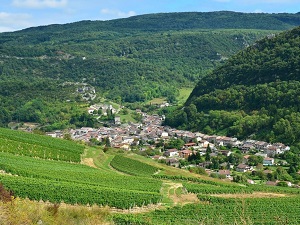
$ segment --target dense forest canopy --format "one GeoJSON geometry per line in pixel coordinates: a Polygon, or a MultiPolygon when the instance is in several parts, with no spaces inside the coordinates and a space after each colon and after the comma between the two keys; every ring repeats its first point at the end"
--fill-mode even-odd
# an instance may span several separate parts
{"type": "Polygon", "coordinates": [[[190,96],[184,107],[173,112],[166,118],[166,124],[188,129],[198,130],[210,133],[220,133],[241,138],[251,138],[263,139],[272,142],[283,142],[289,144],[295,144],[299,142],[300,134],[299,130],[300,126],[300,100],[299,96],[300,92],[300,26],[290,31],[284,32],[273,37],[267,37],[235,55],[228,60],[225,64],[217,68],[210,74],[200,80],[190,96]]]}
{"type": "MultiPolygon", "coordinates": [[[[61,105],[57,109],[68,102],[75,102],[81,98],[75,93],[76,87],[61,87],[66,82],[83,82],[96,88],[97,94],[118,102],[141,102],[160,97],[174,100],[180,87],[193,87],[195,82],[217,66],[224,64],[229,57],[264,37],[274,35],[282,30],[289,29],[300,24],[300,14],[251,14],[222,11],[222,12],[199,13],[195,12],[187,13],[168,13],[152,14],[108,21],[83,21],[69,24],[34,27],[15,32],[0,33],[0,76],[1,124],[6,125],[8,121],[25,119],[32,122],[50,121],[43,110],[39,110],[36,117],[21,116],[20,112],[27,113],[22,109],[33,100],[47,101],[50,109],[52,104],[61,105]]],[[[67,124],[70,119],[70,115],[62,117],[67,124]]]]}

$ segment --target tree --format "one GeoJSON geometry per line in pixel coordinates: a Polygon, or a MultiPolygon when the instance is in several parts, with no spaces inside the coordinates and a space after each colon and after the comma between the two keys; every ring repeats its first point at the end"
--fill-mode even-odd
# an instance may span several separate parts
{"type": "Polygon", "coordinates": [[[238,174],[233,177],[233,182],[240,183],[246,183],[247,181],[247,179],[245,175],[243,173],[242,175],[238,174]]]}
{"type": "Polygon", "coordinates": [[[220,164],[219,163],[219,159],[218,161],[217,157],[213,157],[212,160],[211,168],[216,170],[219,169],[220,164]]]}
{"type": "Polygon", "coordinates": [[[109,137],[105,137],[104,139],[103,137],[102,143],[104,143],[105,147],[111,147],[111,145],[109,137]]]}
{"type": "Polygon", "coordinates": [[[243,158],[242,154],[237,153],[233,153],[229,155],[228,158],[229,163],[234,164],[232,165],[237,165],[241,163],[243,159],[243,158]]]}
{"type": "Polygon", "coordinates": [[[249,156],[248,161],[248,165],[251,166],[256,166],[256,165],[264,163],[263,162],[263,157],[254,155],[250,155],[252,156],[249,156]]]}

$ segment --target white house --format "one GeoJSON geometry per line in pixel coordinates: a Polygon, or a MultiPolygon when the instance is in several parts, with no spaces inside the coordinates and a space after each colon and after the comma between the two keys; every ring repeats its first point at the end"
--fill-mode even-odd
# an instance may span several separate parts
{"type": "Polygon", "coordinates": [[[267,157],[263,159],[263,165],[270,166],[270,165],[274,165],[274,158],[267,157]]]}

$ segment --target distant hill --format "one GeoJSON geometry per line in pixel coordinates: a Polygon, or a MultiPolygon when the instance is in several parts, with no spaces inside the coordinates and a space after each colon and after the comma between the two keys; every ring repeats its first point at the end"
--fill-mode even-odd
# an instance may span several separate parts
{"type": "Polygon", "coordinates": [[[267,37],[235,55],[228,60],[224,65],[219,67],[198,82],[185,105],[184,109],[179,109],[167,118],[166,123],[188,129],[199,130],[210,133],[219,133],[242,138],[256,138],[274,142],[278,141],[290,144],[295,144],[299,142],[300,134],[299,130],[300,124],[300,101],[299,97],[300,91],[300,26],[290,31],[284,32],[278,35],[267,37]]]}
{"type": "MultiPolygon", "coordinates": [[[[229,57],[264,37],[273,35],[281,31],[300,25],[300,14],[249,14],[224,11],[220,12],[200,13],[195,12],[185,13],[168,13],[152,14],[108,21],[84,21],[68,24],[43,26],[25,29],[20,31],[0,34],[0,98],[4,100],[0,105],[0,124],[5,124],[12,120],[20,120],[21,116],[17,113],[17,109],[25,107],[26,103],[36,98],[47,100],[48,104],[69,100],[76,101],[76,87],[61,88],[64,82],[83,82],[95,87],[98,94],[118,102],[141,102],[160,97],[166,97],[169,101],[174,100],[180,87],[193,87],[196,81],[205,75],[217,66],[223,64],[229,57]]],[[[41,122],[31,117],[30,122],[41,122]]]]}
{"type": "Polygon", "coordinates": [[[200,29],[252,29],[275,30],[287,30],[300,24],[300,14],[280,13],[276,14],[260,13],[246,13],[227,11],[217,11],[215,12],[190,12],[168,13],[145,14],[145,15],[134,16],[124,19],[118,19],[106,21],[88,21],[90,20],[61,25],[43,26],[25,29],[20,32],[37,32],[41,31],[46,32],[56,32],[58,31],[67,33],[71,31],[84,32],[92,30],[95,31],[111,31],[122,32],[126,31],[131,32],[137,31],[142,32],[148,31],[153,32],[157,32],[175,30],[200,29]]]}

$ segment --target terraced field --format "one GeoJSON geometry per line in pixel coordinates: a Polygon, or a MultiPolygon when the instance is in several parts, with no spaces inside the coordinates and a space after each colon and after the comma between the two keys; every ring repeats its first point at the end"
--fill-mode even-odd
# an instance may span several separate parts
{"type": "MultiPolygon", "coordinates": [[[[151,159],[132,154],[122,153],[112,150],[104,153],[101,148],[95,148],[79,145],[73,142],[8,130],[0,129],[0,181],[6,189],[11,190],[15,197],[52,203],[59,206],[64,203],[84,211],[82,207],[97,205],[103,221],[103,212],[110,212],[105,218],[108,224],[147,224],[151,225],[162,224],[278,224],[299,224],[300,218],[298,214],[300,207],[300,190],[295,188],[271,187],[263,185],[240,185],[198,175],[182,170],[157,163],[151,159]],[[55,156],[59,152],[63,152],[74,160],[62,159],[55,156]],[[47,151],[47,157],[40,157],[43,151],[47,151]]],[[[13,209],[11,205],[3,205],[0,200],[0,211],[6,213],[13,209]]],[[[62,216],[65,209],[57,209],[62,216]]],[[[37,220],[31,220],[36,222],[27,224],[36,224],[37,220]]],[[[15,208],[20,202],[15,202],[15,208]]],[[[24,207],[23,215],[27,212],[24,207]]],[[[0,212],[0,224],[2,217],[0,212]]],[[[47,203],[45,209],[48,210],[47,203]]],[[[32,202],[33,206],[37,204],[32,202]]]]}

